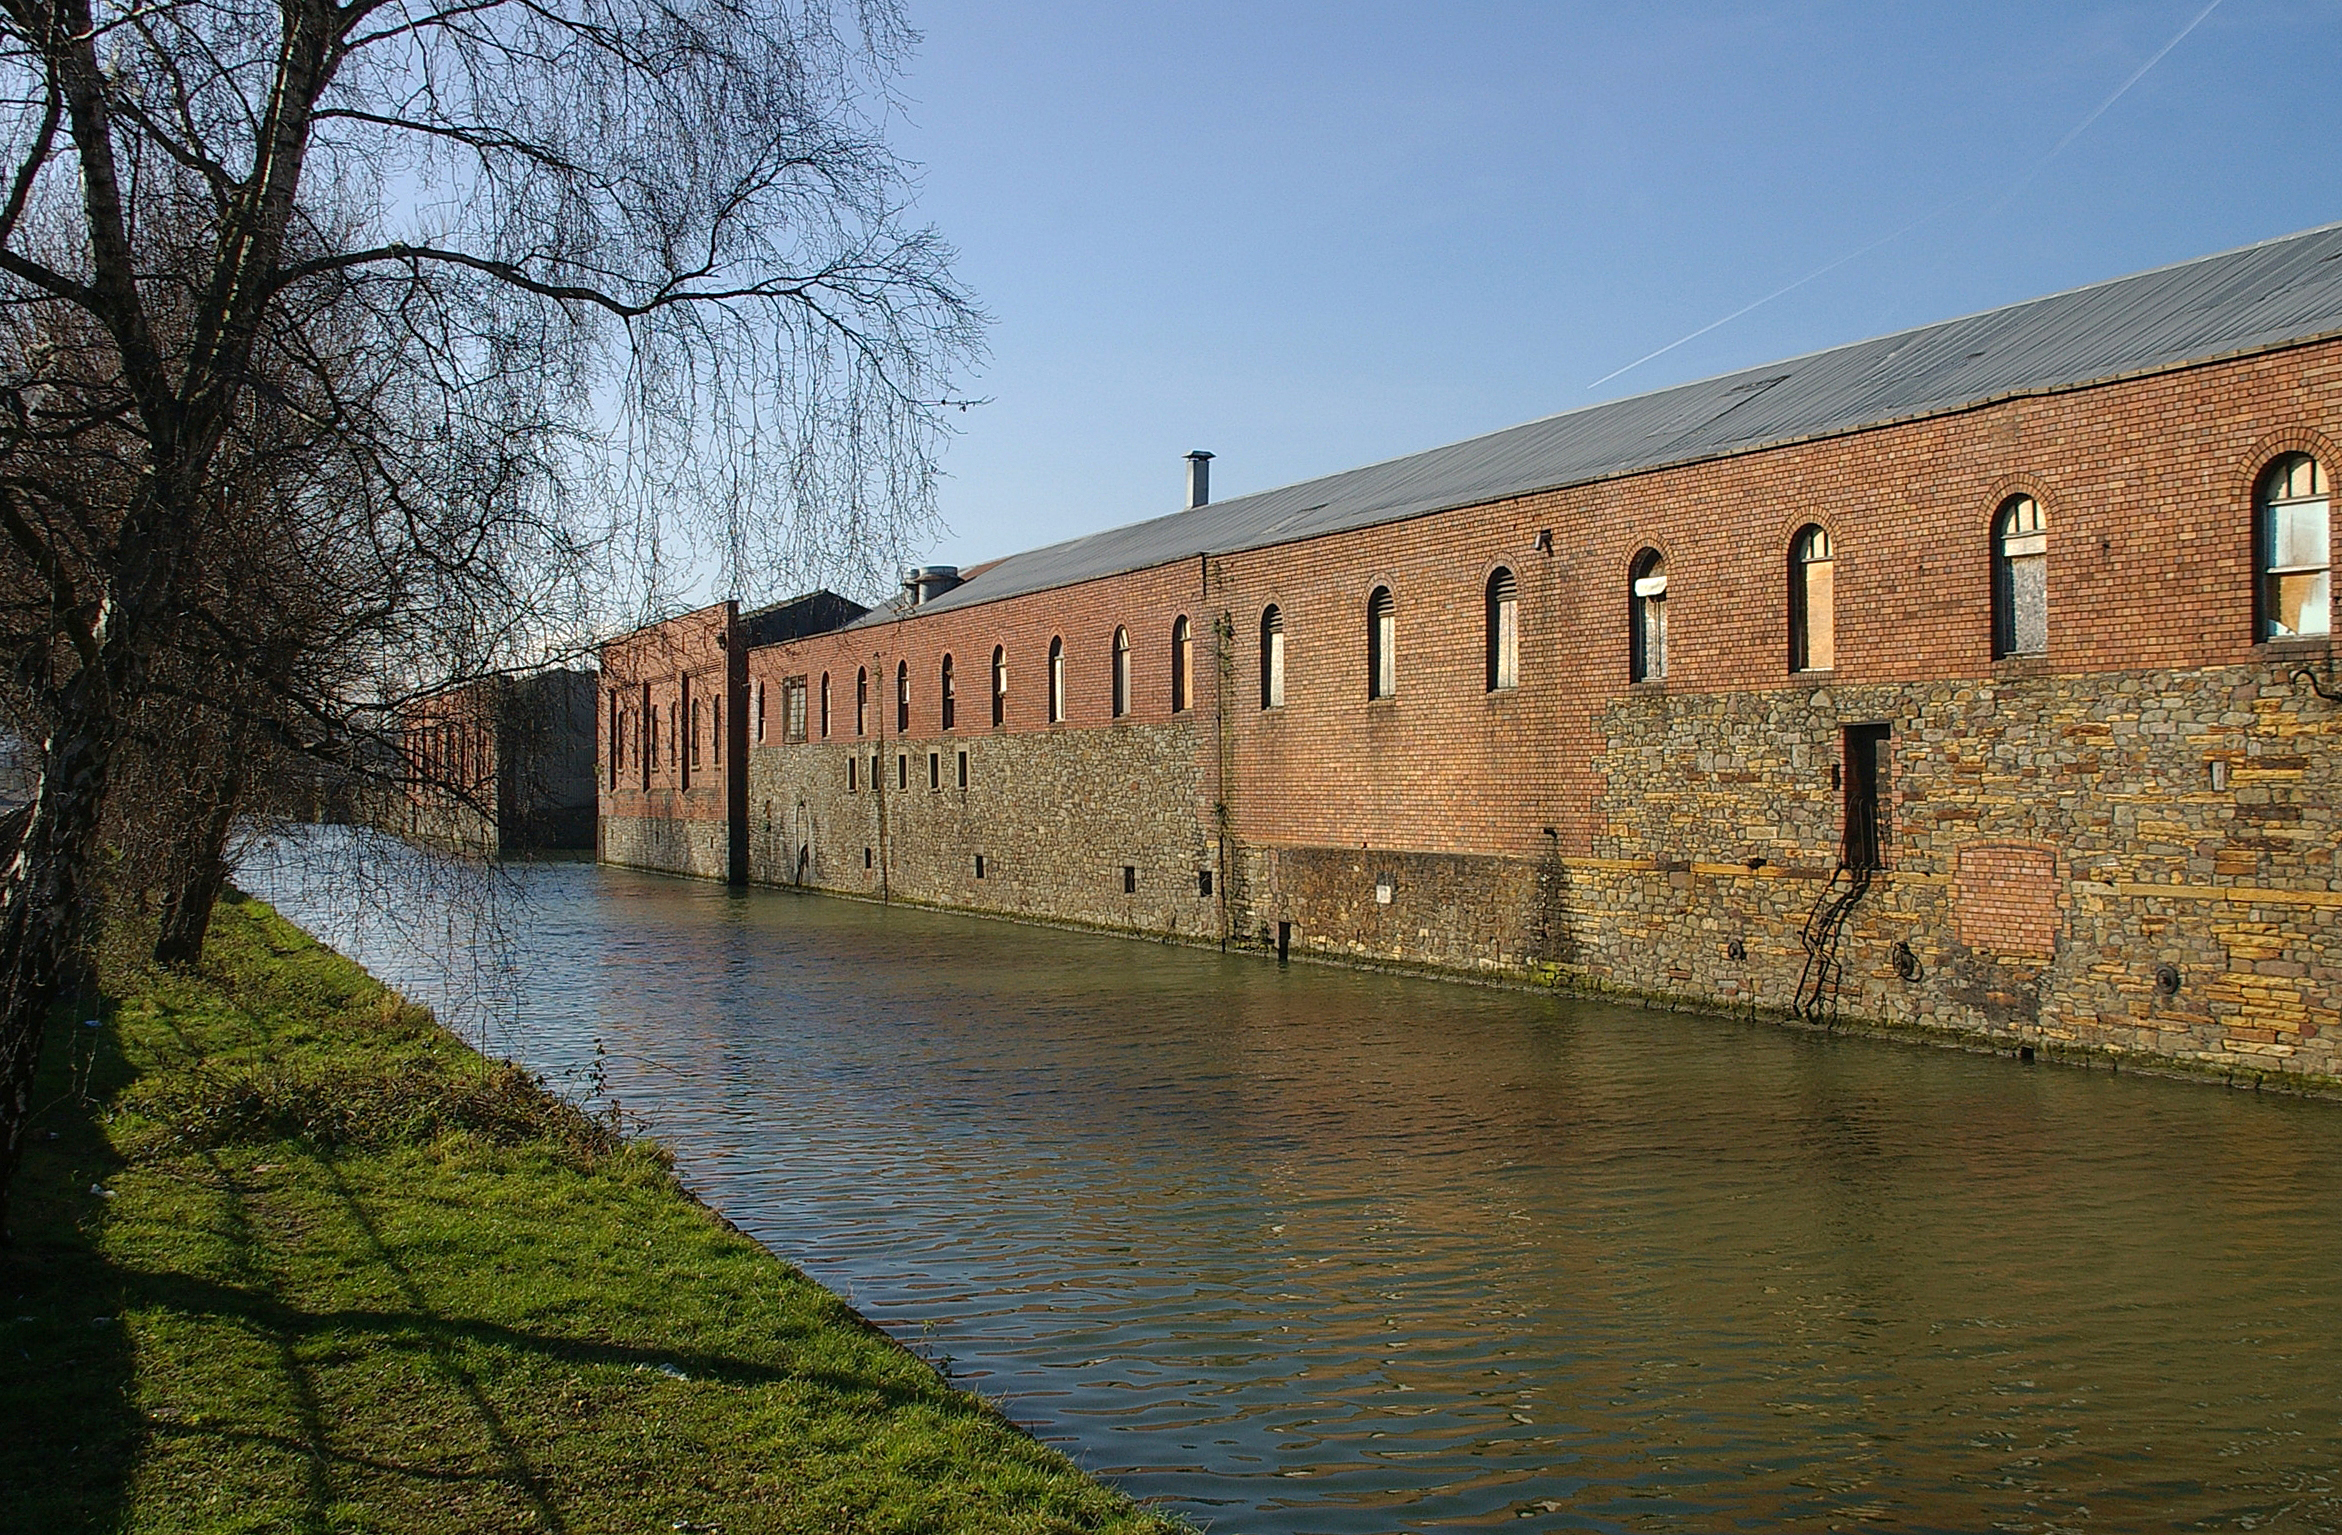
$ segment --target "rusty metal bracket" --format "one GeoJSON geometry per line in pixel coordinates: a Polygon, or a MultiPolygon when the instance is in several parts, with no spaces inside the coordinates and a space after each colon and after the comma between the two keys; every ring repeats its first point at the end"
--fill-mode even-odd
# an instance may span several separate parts
{"type": "Polygon", "coordinates": [[[2322,681],[2309,667],[2297,667],[2291,674],[2289,680],[2295,683],[2307,682],[2314,693],[2327,702],[2342,705],[2342,692],[2329,683],[2322,681]]]}

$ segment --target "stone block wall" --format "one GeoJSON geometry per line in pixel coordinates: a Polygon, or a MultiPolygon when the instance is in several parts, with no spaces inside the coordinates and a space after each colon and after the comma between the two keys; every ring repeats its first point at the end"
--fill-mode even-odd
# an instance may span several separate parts
{"type": "Polygon", "coordinates": [[[711,818],[687,819],[667,815],[602,816],[597,839],[597,860],[620,866],[714,880],[727,878],[730,829],[724,820],[711,818]]]}
{"type": "Polygon", "coordinates": [[[749,758],[751,880],[1199,941],[1217,941],[1221,919],[1215,848],[1198,813],[1200,751],[1191,721],[844,742],[809,742],[752,748],[749,758]],[[1216,876],[1208,893],[1200,875],[1216,876]]]}

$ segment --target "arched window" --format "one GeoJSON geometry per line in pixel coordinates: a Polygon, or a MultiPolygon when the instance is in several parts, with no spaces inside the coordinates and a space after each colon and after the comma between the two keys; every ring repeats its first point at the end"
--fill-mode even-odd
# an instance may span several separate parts
{"type": "Polygon", "coordinates": [[[907,735],[910,728],[910,690],[908,665],[907,660],[899,662],[896,682],[897,736],[907,735]]]}
{"type": "Polygon", "coordinates": [[[1377,587],[1370,595],[1367,611],[1367,651],[1368,695],[1370,699],[1386,699],[1395,695],[1395,603],[1388,587],[1377,587]]]}
{"type": "Polygon", "coordinates": [[[2330,562],[2330,529],[2326,479],[2319,463],[2308,455],[2294,454],[2279,459],[2264,472],[2256,494],[2260,575],[2260,638],[2271,640],[2331,633],[2330,562]]]}
{"type": "Polygon", "coordinates": [[[1486,686],[1489,691],[1513,689],[1518,686],[1518,603],[1515,577],[1509,569],[1499,568],[1489,577],[1486,588],[1485,638],[1486,658],[1486,686]]]}
{"type": "Polygon", "coordinates": [[[761,745],[765,742],[766,686],[761,679],[756,685],[753,697],[753,729],[756,742],[761,745]]]}
{"type": "Polygon", "coordinates": [[[952,656],[947,652],[941,659],[940,676],[941,720],[942,728],[947,731],[955,728],[956,718],[956,694],[952,656]]]}
{"type": "Polygon", "coordinates": [[[1996,514],[1993,530],[1993,587],[1994,621],[1993,650],[1995,658],[2046,653],[2047,643],[2047,567],[2045,522],[2038,501],[2026,494],[2006,499],[1996,514]]]}
{"type": "Polygon", "coordinates": [[[1171,637],[1171,706],[1174,713],[1184,712],[1191,707],[1192,632],[1189,619],[1183,614],[1174,620],[1171,637]]]}
{"type": "Polygon", "coordinates": [[[1662,680],[1666,674],[1666,603],[1668,582],[1663,555],[1648,548],[1637,555],[1630,568],[1630,681],[1639,682],[1662,680]]]}
{"type": "Polygon", "coordinates": [[[1066,704],[1063,642],[1061,637],[1053,637],[1048,651],[1047,718],[1052,724],[1064,721],[1066,704]]]}
{"type": "Polygon", "coordinates": [[[1829,533],[1817,524],[1802,528],[1792,541],[1790,556],[1790,670],[1799,672],[1834,669],[1834,560],[1829,533]]]}
{"type": "Polygon", "coordinates": [[[1120,718],[1127,714],[1130,708],[1130,644],[1126,628],[1118,626],[1113,637],[1111,702],[1113,717],[1120,718]]]}
{"type": "Polygon", "coordinates": [[[831,709],[832,699],[831,676],[826,670],[821,677],[819,708],[820,735],[825,739],[831,735],[831,709]]]}
{"type": "Polygon", "coordinates": [[[1285,636],[1283,619],[1279,608],[1272,604],[1263,611],[1260,627],[1261,708],[1265,710],[1281,707],[1285,700],[1285,636]]]}
{"type": "Polygon", "coordinates": [[[857,736],[867,735],[868,728],[869,681],[867,668],[858,668],[856,695],[855,732],[857,736]]]}
{"type": "Polygon", "coordinates": [[[992,654],[990,691],[991,695],[991,721],[994,727],[1004,726],[1007,691],[1007,671],[1004,646],[996,646],[992,654]]]}

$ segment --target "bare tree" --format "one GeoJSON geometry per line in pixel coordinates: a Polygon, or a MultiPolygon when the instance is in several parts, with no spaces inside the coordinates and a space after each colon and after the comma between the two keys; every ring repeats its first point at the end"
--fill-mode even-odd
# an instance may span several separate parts
{"type": "Polygon", "coordinates": [[[817,559],[888,553],[931,515],[935,450],[951,374],[979,345],[978,319],[934,234],[907,221],[906,172],[883,141],[892,72],[911,39],[892,0],[871,0],[842,15],[812,0],[0,0],[0,613],[24,640],[11,686],[40,738],[37,792],[0,883],[0,1200],[20,1150],[43,1026],[86,970],[100,821],[134,720],[160,687],[190,690],[220,719],[297,750],[326,751],[400,696],[512,660],[582,622],[602,552],[648,549],[682,523],[711,531],[737,589],[817,559]]]}

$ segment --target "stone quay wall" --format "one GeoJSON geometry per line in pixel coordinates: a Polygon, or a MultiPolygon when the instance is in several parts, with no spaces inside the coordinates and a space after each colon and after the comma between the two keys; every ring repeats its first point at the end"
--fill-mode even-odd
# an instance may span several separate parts
{"type": "Polygon", "coordinates": [[[1211,879],[1216,856],[1196,811],[1201,781],[1195,727],[1182,722],[846,742],[808,742],[752,748],[748,762],[752,881],[1194,941],[1217,941],[1220,914],[1211,879]]]}

